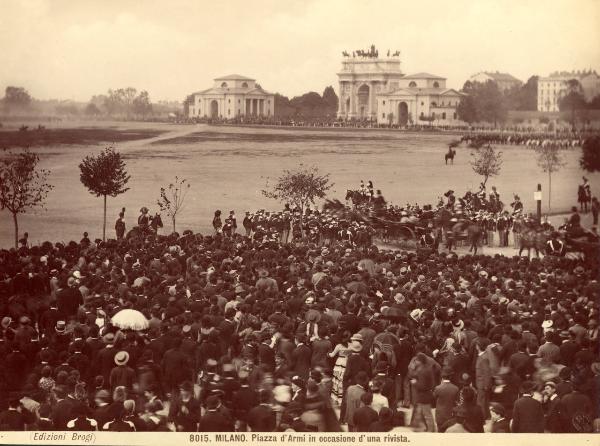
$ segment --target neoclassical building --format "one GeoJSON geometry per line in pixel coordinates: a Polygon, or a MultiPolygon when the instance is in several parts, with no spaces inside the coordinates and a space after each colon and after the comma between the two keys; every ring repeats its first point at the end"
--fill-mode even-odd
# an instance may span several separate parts
{"type": "Polygon", "coordinates": [[[462,123],[457,118],[456,110],[462,94],[455,90],[446,88],[446,78],[426,73],[419,73],[405,76],[400,69],[400,59],[396,56],[379,58],[377,51],[359,57],[346,55],[342,62],[342,70],[338,73],[339,83],[339,104],[338,117],[345,119],[373,120],[383,124],[396,124],[401,126],[429,122],[433,125],[449,125],[462,123]]]}
{"type": "Polygon", "coordinates": [[[274,115],[274,95],[262,89],[255,80],[244,76],[234,74],[214,79],[214,84],[212,88],[192,94],[188,104],[188,118],[217,118],[228,119],[243,116],[262,116],[266,117],[274,115]]]}

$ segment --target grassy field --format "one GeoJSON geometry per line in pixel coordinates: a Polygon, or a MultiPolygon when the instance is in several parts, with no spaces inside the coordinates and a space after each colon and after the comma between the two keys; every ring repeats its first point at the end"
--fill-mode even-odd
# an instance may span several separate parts
{"type": "MultiPolygon", "coordinates": [[[[103,127],[91,128],[88,122],[78,127],[65,128],[64,132],[85,135],[95,134],[100,139],[95,144],[89,136],[76,144],[54,143],[31,148],[41,156],[41,166],[51,171],[50,182],[56,187],[47,198],[46,211],[37,209],[20,216],[21,232],[28,231],[33,242],[79,240],[84,230],[93,238],[101,236],[102,220],[102,200],[90,194],[80,182],[78,165],[84,156],[97,153],[112,139],[102,140],[112,135],[127,135],[129,139],[114,143],[116,148],[124,155],[131,178],[129,192],[108,200],[108,235],[114,236],[114,222],[121,207],[127,207],[126,224],[129,229],[135,224],[140,207],[146,206],[156,213],[160,187],[167,185],[177,176],[187,178],[191,187],[184,209],[178,219],[178,230],[210,231],[213,211],[220,208],[225,214],[234,209],[241,220],[245,210],[280,209],[282,204],[265,198],[261,192],[284,169],[294,168],[300,163],[317,165],[323,172],[330,173],[334,186],[329,195],[343,200],[347,189],[356,189],[361,181],[373,180],[376,189],[381,189],[388,202],[403,205],[407,203],[435,204],[439,196],[451,188],[461,195],[467,190],[476,190],[481,179],[471,169],[469,148],[458,147],[454,165],[445,165],[443,156],[449,143],[456,136],[440,133],[406,133],[372,129],[364,131],[338,129],[325,132],[308,129],[276,129],[140,123],[111,123],[103,127]]],[[[543,211],[548,212],[547,196],[548,178],[537,165],[534,151],[525,147],[501,146],[504,162],[499,176],[489,180],[488,187],[496,185],[502,199],[508,206],[515,192],[520,195],[527,211],[536,212],[532,193],[540,182],[543,188],[543,211]]],[[[552,212],[565,211],[576,201],[577,186],[583,174],[578,165],[580,148],[563,151],[566,165],[552,177],[552,212]]],[[[0,211],[0,247],[11,246],[13,231],[11,215],[0,211]]],[[[593,193],[598,194],[599,174],[589,175],[593,193]]]]}
{"type": "Polygon", "coordinates": [[[88,145],[97,144],[101,142],[113,143],[117,143],[125,141],[145,139],[159,136],[163,131],[149,128],[145,129],[104,128],[94,127],[64,128],[47,128],[39,129],[34,127],[26,131],[14,130],[0,131],[0,148],[27,147],[44,147],[58,145],[88,145]]]}

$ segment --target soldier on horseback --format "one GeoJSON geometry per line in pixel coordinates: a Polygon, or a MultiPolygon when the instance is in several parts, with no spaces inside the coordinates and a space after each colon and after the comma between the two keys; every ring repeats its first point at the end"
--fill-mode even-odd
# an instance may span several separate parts
{"type": "Polygon", "coordinates": [[[141,213],[138,218],[138,224],[139,228],[143,231],[147,231],[149,227],[150,222],[150,218],[148,214],[149,211],[147,207],[143,206],[140,210],[140,214],[141,213]]]}

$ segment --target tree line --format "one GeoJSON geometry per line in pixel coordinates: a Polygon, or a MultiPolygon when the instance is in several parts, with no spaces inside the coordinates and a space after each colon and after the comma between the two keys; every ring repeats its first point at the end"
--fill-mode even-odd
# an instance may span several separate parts
{"type": "MultiPolygon", "coordinates": [[[[524,85],[502,90],[498,87],[497,83],[491,80],[484,83],[467,81],[463,86],[462,92],[464,95],[461,99],[457,111],[459,119],[470,124],[476,122],[492,122],[495,126],[506,122],[509,110],[526,111],[537,111],[538,97],[538,76],[531,76],[524,85]]],[[[600,109],[600,94],[586,102],[581,84],[577,79],[567,80],[567,87],[564,94],[560,97],[557,104],[560,111],[570,113],[570,122],[574,127],[577,119],[584,121],[586,117],[585,110],[600,109]]]]}
{"type": "Polygon", "coordinates": [[[275,94],[275,116],[281,118],[293,118],[314,119],[335,117],[338,109],[338,97],[333,87],[329,86],[324,89],[322,96],[316,92],[309,92],[291,99],[280,94],[275,94]]]}
{"type": "Polygon", "coordinates": [[[153,103],[148,92],[131,87],[113,89],[109,89],[106,94],[95,95],[86,103],[71,101],[47,100],[38,100],[32,97],[24,87],[8,86],[5,90],[5,95],[0,100],[0,111],[4,114],[21,114],[28,113],[65,116],[78,116],[97,117],[106,116],[110,117],[141,118],[178,111],[180,104],[176,102],[162,101],[153,103]]]}

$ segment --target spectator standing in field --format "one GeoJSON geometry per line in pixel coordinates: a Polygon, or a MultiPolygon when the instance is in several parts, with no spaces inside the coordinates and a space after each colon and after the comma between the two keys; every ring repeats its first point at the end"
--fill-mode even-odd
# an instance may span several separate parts
{"type": "Polygon", "coordinates": [[[123,208],[118,217],[115,223],[115,231],[117,240],[119,240],[123,239],[126,231],[125,217],[125,208],[123,208]]]}

